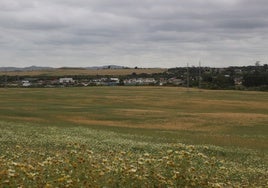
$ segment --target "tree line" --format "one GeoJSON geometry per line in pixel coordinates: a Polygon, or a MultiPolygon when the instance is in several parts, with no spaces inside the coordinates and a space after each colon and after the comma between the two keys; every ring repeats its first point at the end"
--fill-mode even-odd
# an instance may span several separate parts
{"type": "MultiPolygon", "coordinates": [[[[154,85],[159,85],[161,81],[165,83],[160,85],[177,85],[167,81],[170,79],[174,79],[181,80],[179,86],[186,87],[186,86],[193,87],[200,87],[206,89],[242,89],[263,90],[268,91],[268,65],[267,64],[263,65],[236,67],[219,68],[203,67],[181,67],[171,68],[166,71],[162,73],[156,73],[148,74],[146,73],[138,74],[134,72],[128,75],[112,75],[66,75],[63,77],[71,77],[79,83],[79,82],[103,78],[103,77],[108,78],[116,77],[120,79],[119,85],[124,85],[123,81],[127,79],[144,78],[153,78],[157,81],[154,85]]],[[[45,75],[35,76],[14,76],[0,75],[0,86],[4,87],[8,83],[12,83],[19,82],[23,80],[28,80],[32,82],[36,82],[41,80],[45,83],[54,80],[58,79],[63,76],[49,76],[45,75]]]]}

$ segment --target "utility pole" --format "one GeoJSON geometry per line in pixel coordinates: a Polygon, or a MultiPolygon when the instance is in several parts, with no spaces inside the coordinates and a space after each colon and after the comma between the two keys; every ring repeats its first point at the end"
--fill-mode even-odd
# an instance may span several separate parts
{"type": "Polygon", "coordinates": [[[199,60],[199,81],[198,79],[199,83],[199,89],[201,89],[201,62],[199,60]]]}
{"type": "Polygon", "coordinates": [[[7,85],[7,69],[8,68],[4,67],[4,71],[3,80],[2,79],[3,83],[3,86],[6,87],[7,85]]]}
{"type": "Polygon", "coordinates": [[[8,86],[7,85],[7,74],[5,74],[4,77],[4,87],[8,86]]]}
{"type": "Polygon", "coordinates": [[[189,89],[189,63],[187,63],[187,89],[189,89]]]}

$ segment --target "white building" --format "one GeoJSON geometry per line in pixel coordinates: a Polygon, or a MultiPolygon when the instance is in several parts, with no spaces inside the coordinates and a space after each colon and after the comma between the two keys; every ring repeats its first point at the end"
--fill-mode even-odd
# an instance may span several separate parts
{"type": "Polygon", "coordinates": [[[65,83],[74,83],[74,82],[73,78],[61,78],[59,79],[59,83],[62,83],[60,84],[65,83]]]}
{"type": "Polygon", "coordinates": [[[24,80],[23,79],[22,84],[23,87],[27,87],[31,86],[31,84],[28,80],[24,80]]]}
{"type": "Polygon", "coordinates": [[[110,78],[110,81],[114,83],[118,83],[117,84],[120,82],[119,78],[110,78]]]}

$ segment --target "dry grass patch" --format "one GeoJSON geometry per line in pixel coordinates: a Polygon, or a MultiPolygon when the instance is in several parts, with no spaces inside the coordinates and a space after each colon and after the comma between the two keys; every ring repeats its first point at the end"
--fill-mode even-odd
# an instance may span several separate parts
{"type": "Polygon", "coordinates": [[[153,110],[149,109],[151,110],[141,109],[119,109],[115,110],[115,113],[119,113],[121,114],[123,113],[125,115],[138,115],[142,114],[140,115],[149,114],[161,114],[166,113],[162,110],[153,110]]]}
{"type": "Polygon", "coordinates": [[[37,76],[41,75],[54,76],[61,76],[70,75],[68,76],[77,75],[128,75],[133,73],[134,72],[137,74],[147,73],[148,74],[165,72],[168,69],[154,68],[134,69],[100,69],[96,70],[86,69],[64,69],[58,68],[60,69],[47,70],[27,71],[16,71],[4,72],[0,72],[0,75],[4,75],[17,76],[15,75],[22,76],[37,76]]]}
{"type": "Polygon", "coordinates": [[[69,115],[71,116],[57,116],[56,119],[57,119],[77,124],[94,125],[120,127],[139,128],[152,129],[175,130],[187,130],[194,131],[211,132],[215,132],[215,133],[224,131],[229,130],[230,127],[243,126],[253,126],[258,122],[262,123],[268,120],[268,115],[262,114],[240,113],[177,113],[178,117],[174,117],[175,114],[171,114],[167,111],[156,110],[134,109],[118,109],[111,112],[110,119],[105,120],[101,119],[104,116],[94,114],[83,116],[69,115]],[[113,117],[120,117],[121,119],[117,120],[112,120],[113,117]],[[128,120],[133,117],[133,122],[128,120]],[[124,116],[126,120],[121,120],[124,116]],[[144,117],[144,121],[140,120],[144,117]]]}
{"type": "Polygon", "coordinates": [[[90,119],[86,117],[82,116],[74,116],[70,117],[64,116],[60,116],[62,117],[56,117],[60,120],[61,120],[77,124],[92,125],[108,126],[117,127],[135,128],[154,129],[173,130],[192,130],[195,126],[195,124],[194,123],[185,121],[186,122],[178,122],[176,121],[172,122],[154,123],[141,123],[143,124],[133,123],[129,122],[104,120],[90,119]]]}
{"type": "Polygon", "coordinates": [[[71,122],[77,124],[95,125],[116,126],[126,126],[126,125],[119,121],[113,121],[103,120],[89,119],[83,116],[77,116],[67,117],[63,116],[65,117],[61,117],[58,119],[63,119],[65,121],[71,122]]]}
{"type": "Polygon", "coordinates": [[[240,107],[244,107],[252,109],[256,108],[260,109],[266,109],[267,111],[267,103],[255,101],[247,101],[229,100],[213,100],[205,99],[207,100],[201,99],[190,99],[189,101],[189,105],[198,105],[201,107],[216,107],[220,108],[233,107],[231,108],[240,107]]]}
{"type": "Polygon", "coordinates": [[[209,118],[220,119],[227,121],[231,121],[236,123],[240,123],[236,125],[241,125],[241,124],[250,126],[252,122],[256,122],[264,120],[267,120],[268,122],[268,115],[264,114],[246,113],[229,113],[225,112],[223,113],[201,113],[199,114],[200,116],[209,118]]]}
{"type": "Polygon", "coordinates": [[[264,114],[244,113],[233,113],[224,112],[220,113],[178,113],[181,117],[176,120],[179,122],[192,122],[193,126],[189,127],[191,129],[186,129],[189,130],[197,131],[216,132],[220,132],[225,130],[229,130],[230,127],[245,126],[249,126],[254,127],[257,123],[263,124],[263,122],[268,122],[268,115],[264,114]]]}
{"type": "Polygon", "coordinates": [[[30,122],[34,123],[41,122],[46,122],[46,120],[40,118],[32,117],[27,117],[11,116],[5,116],[1,115],[0,118],[3,119],[1,118],[8,120],[13,120],[17,121],[30,122]]]}

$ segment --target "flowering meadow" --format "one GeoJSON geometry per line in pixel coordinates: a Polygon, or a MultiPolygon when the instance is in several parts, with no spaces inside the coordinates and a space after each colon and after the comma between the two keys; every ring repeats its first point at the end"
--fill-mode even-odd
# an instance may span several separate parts
{"type": "Polygon", "coordinates": [[[249,151],[237,151],[242,155],[246,155],[245,161],[229,161],[224,158],[224,153],[231,154],[235,150],[230,150],[219,147],[192,145],[187,145],[180,143],[170,143],[156,144],[144,141],[146,139],[141,136],[138,142],[117,133],[103,130],[102,131],[82,127],[70,128],[47,127],[32,125],[24,125],[4,122],[0,122],[1,133],[0,136],[1,145],[0,164],[0,183],[1,187],[251,187],[258,186],[263,187],[268,186],[267,182],[268,174],[267,162],[263,162],[260,156],[249,151]]]}
{"type": "MultiPolygon", "coordinates": [[[[224,111],[223,107],[214,108],[215,115],[202,114],[204,118],[199,117],[196,109],[192,109],[194,104],[174,119],[174,115],[181,109],[173,105],[179,101],[169,99],[164,108],[160,108],[161,102],[142,106],[143,101],[137,97],[135,102],[139,103],[140,110],[130,110],[129,107],[135,106],[126,95],[128,91],[115,92],[117,88],[98,88],[102,94],[92,99],[88,102],[76,103],[71,100],[77,100],[76,95],[87,96],[88,89],[78,94],[76,89],[69,91],[68,96],[62,99],[58,96],[65,96],[66,89],[59,93],[55,92],[52,96],[47,94],[48,90],[21,90],[3,91],[0,95],[1,102],[0,127],[0,187],[112,187],[242,187],[268,187],[268,161],[267,134],[265,127],[267,111],[263,111],[264,106],[247,106],[257,112],[248,117],[242,115],[250,113],[240,108],[239,115],[226,113],[228,126],[223,126],[220,112],[224,111]],[[87,108],[89,114],[84,114],[87,118],[78,117],[78,113],[84,111],[86,105],[96,106],[87,108]],[[109,99],[116,96],[121,96],[121,104],[109,99]],[[17,92],[22,92],[26,98],[15,96],[17,92]],[[107,114],[103,115],[96,116],[100,111],[107,114]],[[120,109],[123,115],[117,114],[120,109]],[[106,94],[107,90],[113,93],[106,94]],[[29,104],[30,97],[33,102],[29,104]],[[93,119],[92,114],[98,118],[93,119]],[[141,127],[143,122],[146,127],[141,127]],[[157,116],[163,116],[159,120],[157,116]],[[4,109],[9,112],[5,114],[4,109]],[[234,126],[239,123],[239,127],[234,126]],[[26,94],[30,95],[28,99],[26,94]]],[[[152,100],[159,95],[150,93],[143,95],[152,100]]],[[[235,96],[228,94],[236,100],[232,106],[242,105],[235,96]]],[[[195,95],[203,95],[194,93],[192,99],[196,102],[195,95]]],[[[210,103],[219,101],[214,99],[210,99],[210,103]]],[[[173,89],[167,91],[172,93],[173,89]]],[[[181,106],[185,105],[181,101],[181,106]]]]}

